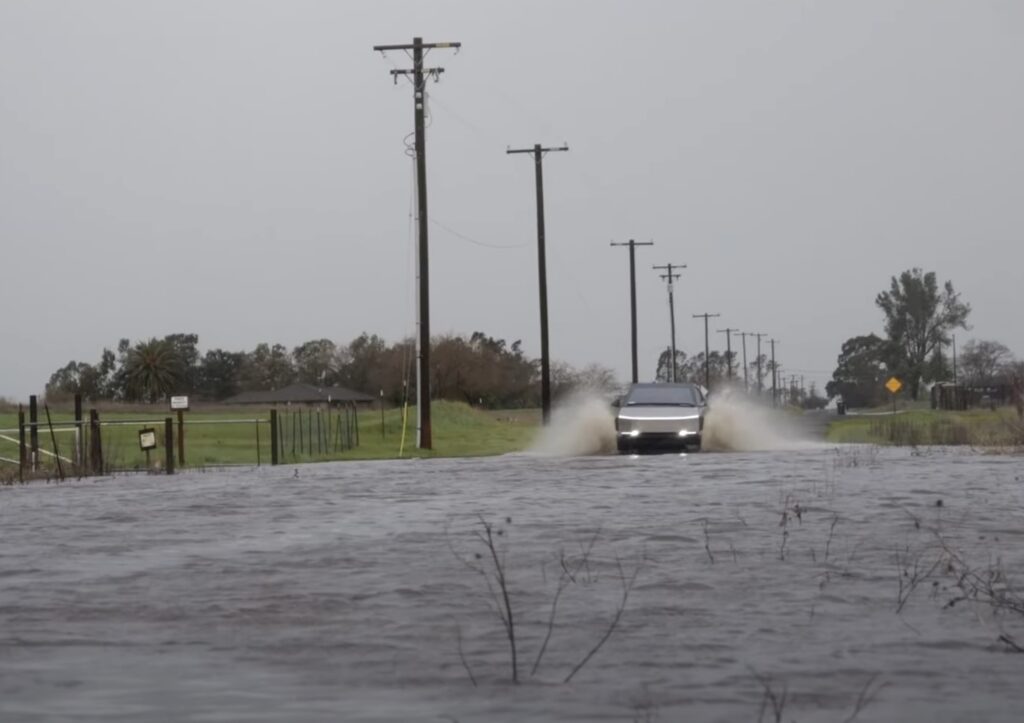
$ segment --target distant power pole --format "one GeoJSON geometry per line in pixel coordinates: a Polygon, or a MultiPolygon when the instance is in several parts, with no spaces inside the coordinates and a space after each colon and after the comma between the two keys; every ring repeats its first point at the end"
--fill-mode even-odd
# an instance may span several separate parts
{"type": "Polygon", "coordinates": [[[679,278],[681,274],[674,274],[673,270],[679,268],[687,268],[686,264],[680,265],[674,265],[670,263],[662,266],[653,266],[652,268],[656,270],[661,269],[666,269],[666,274],[661,274],[660,278],[665,279],[667,283],[670,318],[671,342],[671,364],[670,381],[673,383],[677,382],[676,353],[676,334],[674,316],[674,297],[673,293],[674,279],[679,278]]]}
{"type": "Polygon", "coordinates": [[[768,334],[762,333],[751,334],[757,338],[757,356],[756,360],[757,364],[757,385],[759,397],[763,395],[763,377],[762,366],[761,341],[762,337],[768,336],[768,334]]]}
{"type": "Polygon", "coordinates": [[[725,333],[727,337],[727,351],[726,355],[727,363],[727,375],[729,379],[733,379],[733,366],[732,362],[731,339],[732,333],[739,331],[734,328],[725,328],[727,329],[717,330],[718,333],[725,333]]]}
{"type": "Polygon", "coordinates": [[[549,422],[551,409],[550,360],[548,338],[548,323],[545,236],[542,161],[544,154],[551,151],[569,151],[568,146],[543,148],[540,144],[535,144],[531,149],[507,149],[507,154],[531,153],[534,157],[535,164],[538,244],[538,262],[541,330],[541,388],[542,420],[545,425],[549,422]]]}
{"type": "Polygon", "coordinates": [[[424,51],[439,48],[461,48],[460,42],[424,43],[421,37],[414,37],[412,44],[382,45],[373,46],[375,51],[385,53],[391,50],[412,51],[413,68],[389,71],[397,84],[398,76],[411,77],[414,91],[415,155],[417,170],[418,259],[419,361],[417,372],[419,449],[432,449],[432,433],[430,407],[430,339],[429,306],[428,222],[426,162],[425,157],[425,84],[428,77],[438,81],[443,68],[423,68],[424,51]]]}
{"type": "Polygon", "coordinates": [[[692,315],[695,318],[704,318],[705,334],[705,388],[710,390],[710,375],[709,352],[709,335],[708,322],[709,318],[715,318],[721,316],[718,313],[714,314],[705,313],[692,315]]]}
{"type": "Polygon", "coordinates": [[[748,367],[747,357],[746,340],[747,336],[754,336],[754,333],[744,332],[740,332],[739,334],[742,338],[742,347],[745,391],[749,392],[748,367]]]}
{"type": "Polygon", "coordinates": [[[772,359],[772,407],[776,406],[777,402],[777,379],[778,377],[777,372],[778,368],[776,364],[775,355],[775,345],[777,340],[773,338],[770,339],[772,359]]]}
{"type": "Polygon", "coordinates": [[[611,242],[610,246],[629,246],[631,320],[632,378],[634,384],[638,382],[637,328],[636,290],[635,279],[635,246],[653,246],[653,242],[636,242],[631,239],[625,243],[619,243],[611,242]]]}

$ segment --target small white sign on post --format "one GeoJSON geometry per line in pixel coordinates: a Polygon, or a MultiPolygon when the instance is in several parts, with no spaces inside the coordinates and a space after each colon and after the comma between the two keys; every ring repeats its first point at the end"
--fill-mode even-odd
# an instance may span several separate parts
{"type": "Polygon", "coordinates": [[[140,449],[147,452],[157,447],[156,433],[153,428],[146,428],[139,431],[139,439],[140,449]]]}
{"type": "Polygon", "coordinates": [[[172,396],[170,399],[170,410],[180,410],[187,411],[189,408],[189,400],[188,396],[172,396]]]}

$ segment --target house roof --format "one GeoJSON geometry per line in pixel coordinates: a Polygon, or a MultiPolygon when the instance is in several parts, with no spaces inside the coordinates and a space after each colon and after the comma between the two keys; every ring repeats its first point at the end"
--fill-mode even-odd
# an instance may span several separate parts
{"type": "Polygon", "coordinates": [[[313,385],[300,383],[287,386],[280,389],[265,391],[252,391],[244,392],[225,400],[225,404],[283,404],[290,403],[309,404],[354,402],[355,403],[370,403],[375,401],[374,397],[342,387],[318,387],[313,385]]]}

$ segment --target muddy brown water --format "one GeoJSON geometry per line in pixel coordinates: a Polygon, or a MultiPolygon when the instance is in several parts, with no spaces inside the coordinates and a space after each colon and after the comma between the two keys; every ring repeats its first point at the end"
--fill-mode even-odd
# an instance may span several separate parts
{"type": "Polygon", "coordinates": [[[979,570],[999,566],[1013,585],[1024,579],[1024,465],[1021,458],[956,451],[814,446],[786,451],[643,457],[531,457],[350,463],[115,478],[0,489],[0,719],[7,721],[509,721],[758,720],[768,687],[783,706],[782,720],[843,721],[853,714],[863,690],[867,701],[856,720],[1018,721],[1024,708],[1024,656],[998,640],[1004,634],[1024,644],[1024,618],[977,603],[946,604],[957,595],[954,577],[940,569],[919,583],[898,615],[899,560],[930,566],[946,544],[979,570]],[[511,685],[509,648],[484,578],[469,568],[487,562],[478,515],[495,524],[497,551],[506,569],[517,633],[521,684],[511,685]],[[568,684],[565,677],[604,634],[622,598],[621,574],[637,578],[615,632],[568,684]],[[560,597],[545,656],[530,675],[546,631],[563,558],[576,575],[560,597]]]}

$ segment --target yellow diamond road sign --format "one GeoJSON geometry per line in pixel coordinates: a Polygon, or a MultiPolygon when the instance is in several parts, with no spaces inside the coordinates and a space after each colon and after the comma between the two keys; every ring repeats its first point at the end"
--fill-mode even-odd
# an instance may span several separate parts
{"type": "Polygon", "coordinates": [[[901,381],[893,375],[886,383],[885,386],[893,395],[899,392],[903,385],[901,381]]]}

